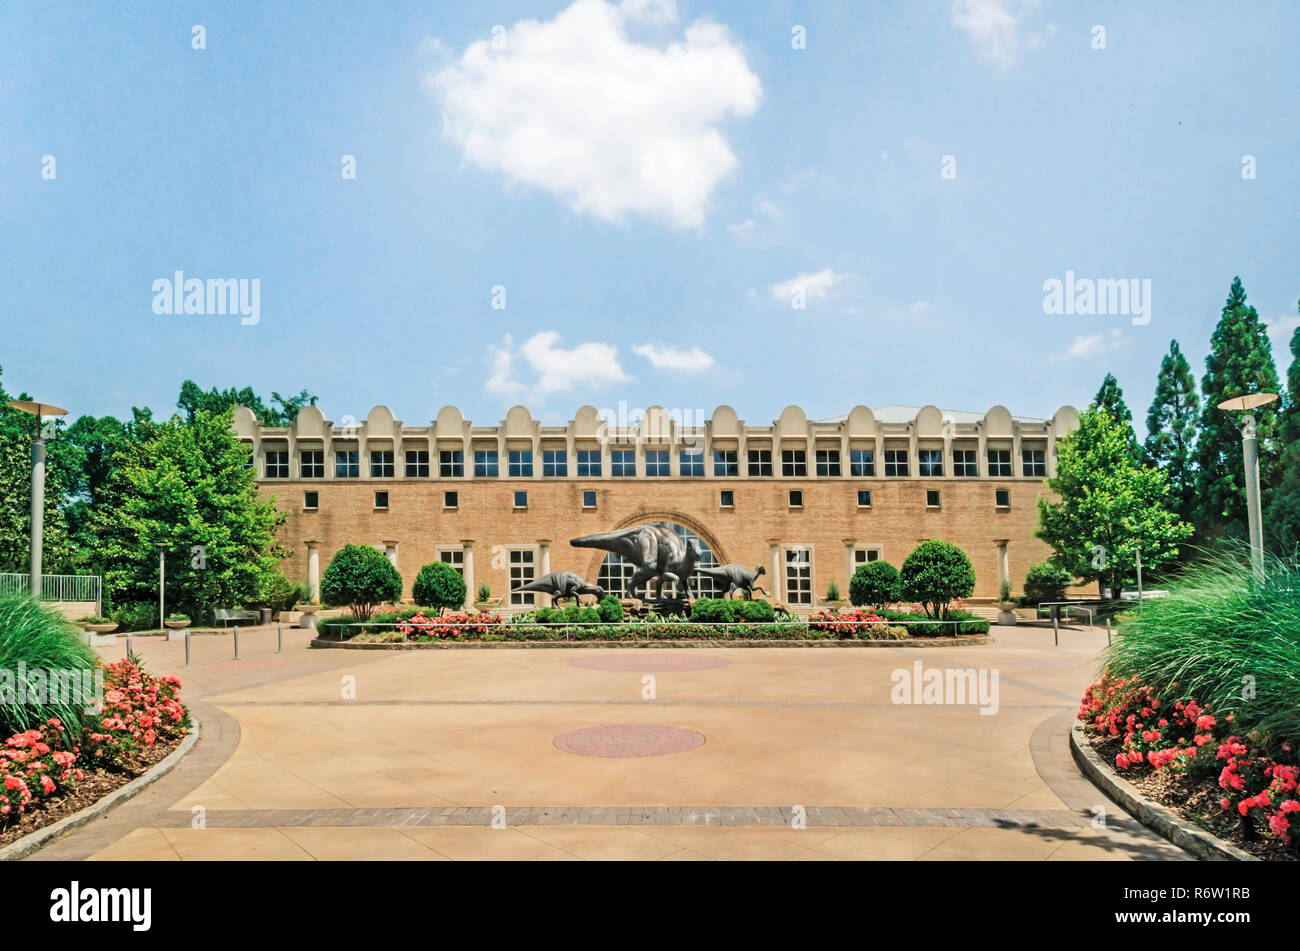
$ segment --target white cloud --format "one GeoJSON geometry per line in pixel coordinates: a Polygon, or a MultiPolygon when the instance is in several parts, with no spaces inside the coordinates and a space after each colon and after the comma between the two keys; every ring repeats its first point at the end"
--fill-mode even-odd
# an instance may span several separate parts
{"type": "Polygon", "coordinates": [[[1281,374],[1285,376],[1291,360],[1290,342],[1295,331],[1300,325],[1300,316],[1294,315],[1288,315],[1269,319],[1264,319],[1273,352],[1275,362],[1281,374]]]}
{"type": "MultiPolygon", "coordinates": [[[[1026,17],[1038,7],[1040,0],[953,0],[951,11],[953,24],[966,32],[976,46],[988,57],[1004,67],[1014,62],[1021,41],[1020,32],[1026,17]]],[[[1029,38],[1029,45],[1038,46],[1042,40],[1041,34],[1029,38]]],[[[1054,35],[1055,27],[1049,26],[1045,35],[1054,35]]]]}
{"type": "Polygon", "coordinates": [[[626,0],[620,7],[603,0],[577,0],[549,21],[521,20],[504,32],[502,49],[485,39],[471,44],[457,61],[428,78],[442,108],[444,136],[461,147],[465,161],[505,176],[510,182],[554,192],[578,212],[618,223],[631,214],[664,221],[675,227],[700,227],[713,189],[738,163],[718,125],[729,116],[749,116],[759,107],[762,85],[747,65],[744,54],[721,25],[700,18],[685,28],[682,38],[661,48],[628,39],[629,23],[661,25],[677,20],[672,0],[626,0]]]}
{"type": "Polygon", "coordinates": [[[543,401],[548,395],[571,390],[579,386],[594,388],[629,380],[619,363],[617,347],[599,342],[585,342],[569,350],[558,346],[560,335],[553,331],[543,331],[532,336],[515,351],[511,335],[505,335],[501,347],[491,348],[492,373],[484,386],[489,392],[514,398],[527,397],[543,401]],[[516,375],[516,361],[522,363],[535,377],[531,383],[522,382],[516,375]]]}
{"type": "Polygon", "coordinates": [[[1126,345],[1126,341],[1121,330],[1116,329],[1107,334],[1099,333],[1077,335],[1063,351],[1051,356],[1051,360],[1055,361],[1089,359],[1120,348],[1126,345]]]}
{"type": "Polygon", "coordinates": [[[648,342],[633,348],[633,352],[649,361],[655,368],[690,373],[702,372],[711,368],[715,365],[714,357],[696,345],[687,350],[681,350],[668,346],[648,342]]]}
{"type": "Polygon", "coordinates": [[[742,222],[732,223],[727,226],[727,230],[738,238],[744,239],[753,236],[757,229],[757,222],[752,218],[748,218],[742,222]]]}
{"type": "Polygon", "coordinates": [[[843,281],[847,275],[839,273],[828,267],[814,273],[802,273],[790,279],[769,286],[769,293],[774,301],[790,304],[795,294],[801,290],[807,303],[823,303],[828,297],[831,289],[843,281]]]}
{"type": "Polygon", "coordinates": [[[914,314],[922,312],[928,308],[928,302],[924,300],[918,300],[911,303],[908,308],[909,312],[914,314]]]}

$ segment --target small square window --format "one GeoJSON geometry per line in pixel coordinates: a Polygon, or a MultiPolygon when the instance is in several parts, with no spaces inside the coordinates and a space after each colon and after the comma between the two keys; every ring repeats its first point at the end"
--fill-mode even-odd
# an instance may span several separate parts
{"type": "Polygon", "coordinates": [[[389,505],[389,493],[386,491],[376,491],[374,494],[374,509],[387,509],[389,505]]]}
{"type": "Polygon", "coordinates": [[[584,490],[582,494],[582,502],[583,508],[594,509],[597,507],[597,494],[595,490],[584,490]]]}
{"type": "Polygon", "coordinates": [[[444,491],[444,508],[451,509],[456,509],[458,506],[458,491],[444,491]]]}
{"type": "Polygon", "coordinates": [[[306,491],[304,494],[304,509],[311,510],[315,510],[319,508],[319,493],[316,491],[306,491]]]}
{"type": "Polygon", "coordinates": [[[513,504],[515,508],[528,508],[528,495],[527,491],[515,491],[513,494],[513,504]]]}
{"type": "Polygon", "coordinates": [[[1001,508],[1010,508],[1010,492],[1006,489],[998,489],[995,491],[996,507],[1001,508]]]}
{"type": "Polygon", "coordinates": [[[789,496],[789,507],[803,507],[803,494],[802,490],[790,490],[788,494],[789,496]]]}
{"type": "Polygon", "coordinates": [[[734,507],[734,492],[731,490],[722,490],[720,493],[720,505],[723,507],[734,507]]]}
{"type": "Polygon", "coordinates": [[[857,505],[862,508],[870,508],[872,504],[871,490],[857,490],[857,505]]]}
{"type": "Polygon", "coordinates": [[[926,506],[929,508],[936,508],[940,507],[940,490],[926,490],[926,506]]]}

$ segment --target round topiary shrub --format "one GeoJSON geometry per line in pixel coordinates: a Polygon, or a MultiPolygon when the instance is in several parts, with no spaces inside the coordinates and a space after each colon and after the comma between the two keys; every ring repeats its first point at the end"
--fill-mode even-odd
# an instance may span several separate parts
{"type": "Polygon", "coordinates": [[[969,558],[961,548],[951,543],[930,539],[918,545],[904,561],[900,575],[903,596],[921,604],[928,617],[938,619],[947,617],[951,601],[970,596],[974,589],[975,574],[969,558]]]}
{"type": "Polygon", "coordinates": [[[603,597],[597,606],[601,621],[605,623],[621,623],[625,617],[624,609],[620,600],[611,593],[603,597]]]}
{"type": "Polygon", "coordinates": [[[758,600],[748,600],[733,603],[735,620],[751,623],[769,623],[775,620],[775,610],[772,604],[766,601],[758,600]]]}
{"type": "Polygon", "coordinates": [[[1045,561],[1032,566],[1027,575],[1024,587],[1026,600],[1032,604],[1065,600],[1066,589],[1072,585],[1074,580],[1067,570],[1049,561],[1045,561]]]}
{"type": "Polygon", "coordinates": [[[440,613],[448,609],[456,609],[463,606],[467,595],[467,586],[463,576],[449,564],[438,561],[423,565],[413,585],[412,596],[418,605],[437,609],[440,613]]]}
{"type": "Polygon", "coordinates": [[[851,603],[856,607],[871,606],[880,609],[897,602],[901,596],[901,581],[899,571],[891,564],[882,560],[876,560],[859,566],[850,580],[849,591],[851,603]]]}
{"type": "Polygon", "coordinates": [[[720,598],[700,598],[695,601],[691,610],[690,621],[698,623],[730,623],[736,621],[736,605],[742,603],[720,598]]]}
{"type": "Polygon", "coordinates": [[[329,606],[347,606],[357,621],[366,621],[377,605],[400,599],[403,588],[401,576],[384,554],[372,547],[360,545],[346,545],[333,557],[322,578],[320,589],[322,602],[329,606]]]}

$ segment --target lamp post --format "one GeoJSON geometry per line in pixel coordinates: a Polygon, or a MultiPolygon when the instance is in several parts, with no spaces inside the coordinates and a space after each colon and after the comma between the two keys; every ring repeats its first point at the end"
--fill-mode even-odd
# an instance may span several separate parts
{"type": "Polygon", "coordinates": [[[32,476],[30,530],[30,570],[29,593],[34,600],[39,601],[41,593],[44,492],[46,465],[46,454],[44,436],[42,429],[42,416],[65,416],[68,411],[54,405],[22,400],[11,400],[7,404],[16,410],[36,416],[37,424],[32,449],[32,476]]]}
{"type": "Polygon", "coordinates": [[[1258,442],[1256,434],[1256,421],[1250,410],[1275,402],[1279,397],[1273,393],[1258,393],[1228,399],[1216,405],[1219,409],[1244,413],[1241,428],[1244,462],[1244,475],[1247,499],[1248,525],[1252,566],[1256,577],[1262,577],[1264,568],[1261,500],[1258,464],[1258,442]]]}
{"type": "Polygon", "coordinates": [[[159,551],[159,627],[160,631],[164,629],[164,617],[165,563],[165,555],[166,543],[157,541],[156,546],[159,551]]]}

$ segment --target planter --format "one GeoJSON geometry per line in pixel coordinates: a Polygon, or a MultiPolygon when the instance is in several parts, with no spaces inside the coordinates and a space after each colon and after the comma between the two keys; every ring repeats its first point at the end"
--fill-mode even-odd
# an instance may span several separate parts
{"type": "Polygon", "coordinates": [[[1017,616],[1015,612],[1017,605],[1015,602],[1000,602],[993,604],[999,611],[997,623],[1000,625],[1013,626],[1017,624],[1017,616]]]}
{"type": "Polygon", "coordinates": [[[97,633],[90,630],[85,630],[81,635],[82,642],[90,647],[111,646],[116,645],[118,639],[116,634],[110,633],[97,633]]]}
{"type": "Polygon", "coordinates": [[[318,613],[320,609],[320,605],[316,604],[299,604],[295,606],[294,610],[303,615],[313,615],[318,613]]]}
{"type": "Polygon", "coordinates": [[[188,627],[191,623],[191,619],[169,619],[164,621],[166,627],[173,630],[180,630],[188,627]]]}
{"type": "Polygon", "coordinates": [[[84,631],[91,632],[98,634],[109,634],[117,630],[118,626],[118,622],[106,622],[108,623],[92,624],[84,623],[81,625],[84,631]]]}

